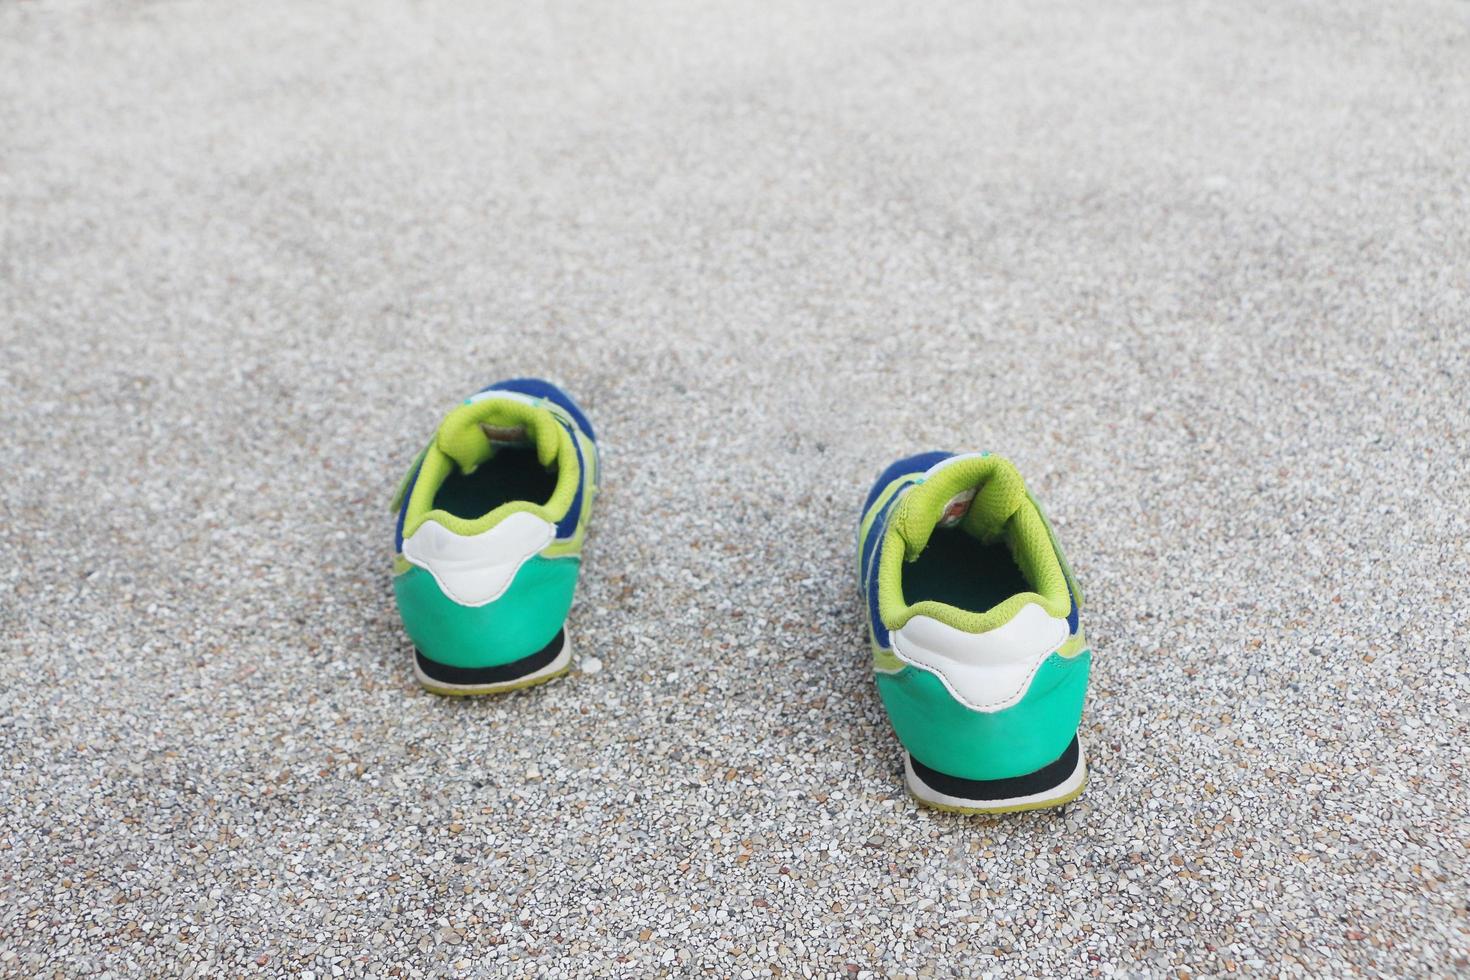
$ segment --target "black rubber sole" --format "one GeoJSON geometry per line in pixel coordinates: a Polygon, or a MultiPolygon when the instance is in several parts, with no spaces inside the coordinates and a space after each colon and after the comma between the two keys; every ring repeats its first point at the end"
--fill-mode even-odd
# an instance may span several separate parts
{"type": "Polygon", "coordinates": [[[1075,735],[1060,757],[1043,767],[1030,773],[1013,777],[985,780],[968,779],[947,774],[931,768],[910,755],[908,761],[914,775],[931,793],[926,795],[933,799],[936,793],[955,801],[978,807],[1041,796],[1061,787],[1074,779],[1077,772],[1081,750],[1079,739],[1075,735]]]}
{"type": "Polygon", "coordinates": [[[429,681],[459,687],[469,687],[510,683],[533,674],[551,664],[561,653],[566,641],[565,629],[559,631],[547,646],[531,655],[505,664],[480,668],[465,668],[443,664],[430,659],[415,648],[416,662],[419,670],[429,681]]]}

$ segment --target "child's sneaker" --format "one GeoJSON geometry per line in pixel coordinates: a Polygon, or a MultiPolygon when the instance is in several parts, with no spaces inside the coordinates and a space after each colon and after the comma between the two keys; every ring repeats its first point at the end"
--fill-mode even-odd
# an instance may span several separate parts
{"type": "Polygon", "coordinates": [[[452,410],[411,466],[393,506],[398,512],[393,584],[404,625],[416,648],[415,675],[431,692],[454,695],[499,693],[543,682],[567,672],[571,654],[564,624],[571,606],[581,562],[580,556],[599,476],[593,429],[577,405],[559,388],[539,379],[513,379],[491,385],[452,410]]]}
{"type": "Polygon", "coordinates": [[[995,813],[1059,806],[1081,795],[1087,769],[1077,734],[1092,659],[1077,618],[1082,596],[1045,517],[1010,461],[988,454],[930,453],[898,461],[882,474],[865,503],[859,533],[860,581],[865,592],[878,691],[904,750],[907,788],[924,805],[967,813],[995,813]]]}

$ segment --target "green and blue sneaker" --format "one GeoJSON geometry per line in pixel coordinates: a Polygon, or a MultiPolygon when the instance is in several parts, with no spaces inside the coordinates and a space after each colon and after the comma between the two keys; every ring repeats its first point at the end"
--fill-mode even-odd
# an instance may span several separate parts
{"type": "Polygon", "coordinates": [[[859,529],[859,574],[866,601],[877,688],[904,751],[907,790],[924,805],[965,813],[998,813],[1059,806],[1080,796],[1088,773],[1078,733],[1092,659],[1078,619],[1082,596],[1049,523],[1012,463],[991,454],[928,453],[900,460],[883,472],[867,498],[859,529]]]}
{"type": "Polygon", "coordinates": [[[425,688],[441,695],[495,694],[541,683],[567,672],[572,654],[564,625],[572,603],[581,563],[580,557],[600,473],[593,428],[570,397],[547,381],[522,378],[492,384],[447,413],[433,438],[410,467],[393,505],[398,514],[395,538],[394,586],[401,617],[415,648],[415,675],[425,688]]]}

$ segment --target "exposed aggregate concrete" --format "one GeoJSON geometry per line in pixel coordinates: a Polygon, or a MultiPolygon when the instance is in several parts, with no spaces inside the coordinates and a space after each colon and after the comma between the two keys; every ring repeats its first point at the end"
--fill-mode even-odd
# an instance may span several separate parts
{"type": "Polygon", "coordinates": [[[887,3],[217,4],[29,3],[0,6],[0,820],[0,970],[9,975],[591,976],[1463,974],[1469,970],[1470,474],[1470,8],[1463,3],[887,3]],[[877,468],[897,455],[938,446],[1009,454],[1046,503],[1087,593],[1086,624],[1097,654],[1084,731],[1093,761],[1088,793],[1064,812],[972,820],[918,810],[901,792],[899,754],[874,691],[851,564],[855,511],[877,468]],[[441,411],[487,380],[524,373],[558,378],[585,403],[606,445],[606,476],[571,629],[585,671],[499,700],[440,700],[417,689],[388,586],[391,493],[441,411]]]}

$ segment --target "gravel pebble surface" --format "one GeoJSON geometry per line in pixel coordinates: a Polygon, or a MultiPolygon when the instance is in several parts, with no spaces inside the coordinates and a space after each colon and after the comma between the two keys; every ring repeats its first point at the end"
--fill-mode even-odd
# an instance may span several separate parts
{"type": "Polygon", "coordinates": [[[1470,6],[1460,3],[826,3],[136,3],[41,1],[0,6],[0,958],[4,975],[352,976],[1467,975],[1470,709],[1470,6]],[[857,504],[883,462],[925,448],[988,448],[1012,456],[1052,514],[1085,589],[1096,661],[1084,732],[1093,760],[1088,793],[1063,811],[976,820],[920,810],[901,792],[900,757],[872,684],[851,555],[857,504]],[[606,477],[571,624],[579,662],[557,683],[499,699],[445,700],[419,691],[389,590],[390,496],[441,412],[479,384],[519,373],[555,377],[581,398],[605,442],[606,477]]]}

